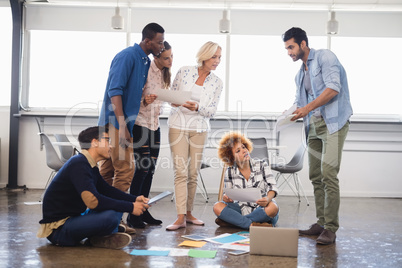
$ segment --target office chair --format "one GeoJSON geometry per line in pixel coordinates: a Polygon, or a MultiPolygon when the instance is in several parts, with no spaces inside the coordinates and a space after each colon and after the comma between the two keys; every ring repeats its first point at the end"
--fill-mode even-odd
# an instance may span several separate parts
{"type": "Polygon", "coordinates": [[[67,144],[59,144],[58,146],[61,154],[60,153],[60,158],[63,163],[67,162],[72,156],[78,152],[74,146],[72,145],[66,145],[71,142],[69,140],[65,134],[54,134],[55,137],[57,142],[59,142],[66,143],[67,144]]]}
{"type": "Polygon", "coordinates": [[[252,158],[257,158],[261,160],[265,160],[269,165],[269,158],[267,142],[266,138],[262,137],[258,137],[260,138],[249,138],[250,140],[253,144],[253,149],[250,155],[251,155],[252,158]]]}
{"type": "Polygon", "coordinates": [[[46,157],[46,163],[49,168],[53,170],[52,171],[45,186],[45,190],[40,199],[41,202],[42,200],[45,192],[50,182],[54,177],[59,170],[63,165],[64,163],[60,158],[55,149],[48,136],[44,133],[39,133],[40,136],[43,143],[45,147],[46,157]]]}
{"type": "Polygon", "coordinates": [[[281,176],[285,180],[277,187],[279,188],[286,182],[293,192],[298,198],[301,203],[301,198],[300,191],[301,189],[302,194],[306,200],[308,206],[309,206],[309,202],[305,194],[304,189],[300,180],[297,172],[301,171],[303,167],[304,154],[306,150],[306,146],[303,142],[299,147],[295,154],[290,161],[286,164],[272,164],[271,169],[278,172],[275,178],[277,185],[281,176]],[[293,178],[294,185],[292,184],[291,179],[293,178]]]}

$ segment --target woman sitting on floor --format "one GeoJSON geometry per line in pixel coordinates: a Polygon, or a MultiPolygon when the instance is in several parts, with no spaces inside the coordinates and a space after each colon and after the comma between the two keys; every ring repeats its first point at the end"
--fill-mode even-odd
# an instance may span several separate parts
{"type": "Polygon", "coordinates": [[[276,182],[269,166],[266,161],[257,159],[250,159],[250,153],[253,148],[250,140],[243,135],[237,132],[231,132],[224,135],[220,142],[218,150],[218,156],[228,167],[225,174],[225,188],[228,189],[234,188],[238,189],[243,188],[259,188],[263,197],[259,199],[255,203],[249,202],[240,202],[232,200],[225,193],[223,196],[223,201],[218,202],[214,205],[213,210],[218,217],[215,222],[222,227],[227,226],[239,227],[247,230],[252,225],[256,225],[275,226],[278,220],[279,208],[274,199],[277,194],[276,182]]]}

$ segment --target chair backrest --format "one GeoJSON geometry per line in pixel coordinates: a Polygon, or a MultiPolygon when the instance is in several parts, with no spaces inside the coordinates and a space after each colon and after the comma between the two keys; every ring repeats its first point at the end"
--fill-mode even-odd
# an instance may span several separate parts
{"type": "MultiPolygon", "coordinates": [[[[58,145],[61,155],[60,157],[62,162],[65,162],[74,155],[74,146],[72,145],[60,144],[58,145]]],[[[57,142],[70,143],[70,142],[66,135],[64,134],[54,134],[55,138],[56,138],[57,142]]]]}
{"type": "Polygon", "coordinates": [[[253,158],[257,158],[263,160],[265,160],[269,165],[269,158],[267,142],[266,138],[262,137],[258,138],[249,138],[253,144],[253,150],[251,153],[251,157],[253,158]]]}
{"type": "Polygon", "coordinates": [[[48,136],[44,133],[39,133],[40,136],[45,147],[46,157],[46,162],[49,168],[53,169],[54,171],[58,171],[63,165],[64,164],[61,160],[55,149],[48,136]]]}
{"type": "Polygon", "coordinates": [[[299,147],[295,154],[287,165],[295,168],[301,170],[303,167],[304,159],[304,155],[306,150],[306,146],[303,142],[299,147]]]}
{"type": "Polygon", "coordinates": [[[295,173],[300,171],[303,167],[304,159],[304,155],[306,150],[306,146],[303,142],[299,147],[294,155],[290,161],[286,164],[285,165],[281,164],[276,164],[271,165],[271,169],[282,173],[295,173]]]}

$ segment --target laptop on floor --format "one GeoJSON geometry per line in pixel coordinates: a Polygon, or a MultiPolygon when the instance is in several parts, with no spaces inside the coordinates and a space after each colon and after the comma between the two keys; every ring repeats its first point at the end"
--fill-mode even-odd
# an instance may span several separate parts
{"type": "Polygon", "coordinates": [[[250,226],[250,254],[276,256],[297,257],[298,253],[298,241],[299,233],[298,229],[292,228],[266,227],[250,226]]]}

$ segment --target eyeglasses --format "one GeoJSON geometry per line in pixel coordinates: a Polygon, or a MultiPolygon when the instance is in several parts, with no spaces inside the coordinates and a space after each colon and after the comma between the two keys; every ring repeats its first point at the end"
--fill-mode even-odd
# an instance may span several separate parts
{"type": "Polygon", "coordinates": [[[101,139],[105,139],[110,145],[111,143],[111,141],[110,137],[101,137],[101,139]]]}

